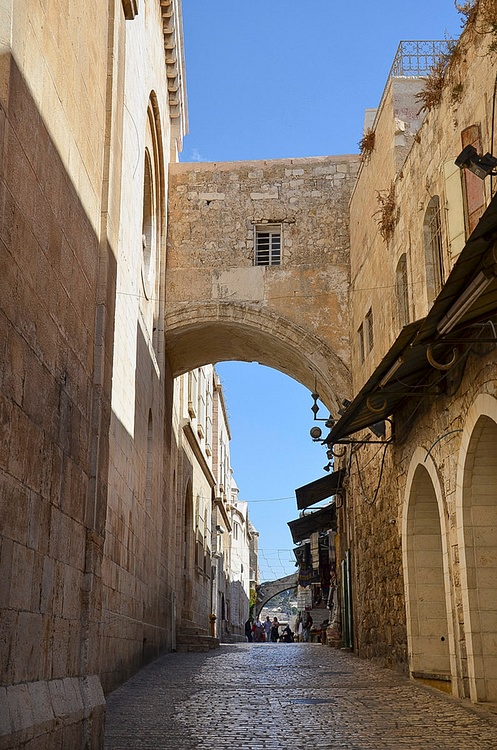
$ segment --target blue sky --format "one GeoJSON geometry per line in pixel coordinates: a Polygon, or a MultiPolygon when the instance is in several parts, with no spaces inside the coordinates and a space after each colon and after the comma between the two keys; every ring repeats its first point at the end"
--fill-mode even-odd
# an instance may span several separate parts
{"type": "MultiPolygon", "coordinates": [[[[185,139],[181,161],[234,161],[356,153],[362,133],[365,108],[377,107],[400,40],[457,38],[462,24],[452,0],[417,0],[411,3],[394,0],[304,0],[183,0],[183,18],[190,133],[185,139]]],[[[250,518],[260,533],[260,564],[262,581],[295,572],[288,521],[297,517],[294,489],[325,474],[322,468],[327,462],[323,448],[308,437],[312,421],[310,393],[304,387],[284,375],[259,365],[240,363],[222,363],[217,366],[224,384],[232,431],[232,463],[241,498],[249,501],[250,518]]]]}

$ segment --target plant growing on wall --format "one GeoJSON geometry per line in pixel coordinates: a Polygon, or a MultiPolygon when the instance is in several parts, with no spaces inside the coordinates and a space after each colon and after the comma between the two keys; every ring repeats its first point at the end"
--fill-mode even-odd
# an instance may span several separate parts
{"type": "Polygon", "coordinates": [[[478,12],[479,0],[469,0],[463,3],[456,1],[454,3],[456,10],[465,18],[464,24],[475,20],[477,12],[478,12]]]}
{"type": "Polygon", "coordinates": [[[423,90],[417,93],[415,98],[422,103],[419,112],[430,111],[436,107],[440,103],[445,85],[448,65],[451,58],[450,52],[439,58],[432,67],[428,75],[425,80],[425,85],[423,90]]]}
{"type": "Polygon", "coordinates": [[[362,161],[366,164],[368,163],[374,150],[375,146],[375,132],[372,128],[367,128],[358,144],[361,153],[361,157],[362,161]]]}
{"type": "Polygon", "coordinates": [[[469,28],[471,25],[479,34],[491,34],[493,38],[490,43],[489,49],[489,53],[493,53],[497,51],[497,0],[472,0],[462,3],[455,0],[454,4],[457,10],[463,17],[463,28],[469,28]]]}
{"type": "Polygon", "coordinates": [[[380,233],[383,238],[387,243],[392,236],[396,225],[398,221],[399,210],[396,204],[395,193],[395,186],[393,181],[388,191],[377,191],[377,197],[379,208],[373,215],[376,219],[378,224],[380,233]]]}

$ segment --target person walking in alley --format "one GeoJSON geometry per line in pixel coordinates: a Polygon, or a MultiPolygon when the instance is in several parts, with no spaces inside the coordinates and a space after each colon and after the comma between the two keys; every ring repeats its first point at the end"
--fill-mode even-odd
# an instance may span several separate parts
{"type": "Polygon", "coordinates": [[[310,614],[311,613],[306,613],[304,617],[303,630],[304,642],[308,642],[310,637],[310,633],[313,623],[313,619],[310,614]]]}
{"type": "Polygon", "coordinates": [[[295,625],[296,637],[297,642],[302,642],[303,638],[303,626],[302,617],[300,613],[300,611],[297,617],[295,625]]]}
{"type": "Polygon", "coordinates": [[[246,638],[249,643],[253,642],[252,629],[252,619],[250,618],[246,621],[245,626],[245,634],[246,638]]]}
{"type": "Polygon", "coordinates": [[[263,642],[263,634],[264,630],[263,625],[259,618],[260,617],[257,617],[255,623],[254,638],[254,642],[258,643],[263,642]]]}
{"type": "Polygon", "coordinates": [[[264,621],[265,641],[268,642],[270,641],[271,631],[271,624],[270,617],[266,615],[266,620],[264,621]]]}
{"type": "Polygon", "coordinates": [[[276,643],[278,639],[279,635],[279,623],[277,618],[276,615],[273,619],[271,629],[271,642],[276,643]]]}

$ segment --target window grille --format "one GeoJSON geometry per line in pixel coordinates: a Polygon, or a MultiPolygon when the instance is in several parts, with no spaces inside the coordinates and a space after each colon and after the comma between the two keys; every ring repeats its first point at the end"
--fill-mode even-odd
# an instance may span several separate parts
{"type": "Polygon", "coordinates": [[[438,196],[433,196],[428,205],[424,218],[424,236],[426,280],[428,303],[431,305],[441,290],[444,279],[442,245],[442,236],[440,210],[440,201],[438,196]]]}
{"type": "Polygon", "coordinates": [[[254,264],[258,266],[263,265],[281,265],[281,226],[277,225],[272,226],[266,225],[255,227],[255,251],[254,264]]]}

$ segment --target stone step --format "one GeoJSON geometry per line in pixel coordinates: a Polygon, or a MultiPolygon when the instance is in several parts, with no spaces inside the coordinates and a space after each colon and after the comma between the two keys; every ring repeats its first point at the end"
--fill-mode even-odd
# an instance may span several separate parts
{"type": "Polygon", "coordinates": [[[219,647],[219,638],[214,638],[206,634],[188,633],[182,632],[177,634],[176,639],[176,651],[181,653],[190,652],[208,652],[208,651],[219,647]]]}

